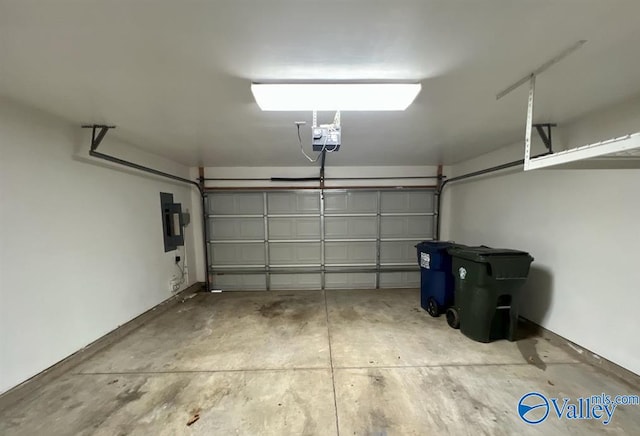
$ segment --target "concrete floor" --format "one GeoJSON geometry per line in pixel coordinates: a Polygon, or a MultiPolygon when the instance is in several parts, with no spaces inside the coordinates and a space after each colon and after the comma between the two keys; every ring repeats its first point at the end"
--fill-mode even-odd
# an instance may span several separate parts
{"type": "Polygon", "coordinates": [[[432,318],[420,308],[417,290],[199,294],[175,305],[58,378],[42,385],[27,397],[0,411],[0,435],[42,435],[120,434],[161,435],[197,434],[208,435],[412,435],[445,434],[461,435],[560,434],[636,434],[640,428],[640,406],[618,406],[608,427],[598,421],[549,419],[534,427],[521,421],[516,410],[521,395],[535,390],[551,396],[575,398],[595,394],[639,394],[640,379],[623,379],[579,360],[569,347],[535,336],[512,343],[503,340],[489,344],[476,343],[448,327],[444,318],[432,318]],[[200,419],[187,427],[187,422],[197,413],[200,419]]]}

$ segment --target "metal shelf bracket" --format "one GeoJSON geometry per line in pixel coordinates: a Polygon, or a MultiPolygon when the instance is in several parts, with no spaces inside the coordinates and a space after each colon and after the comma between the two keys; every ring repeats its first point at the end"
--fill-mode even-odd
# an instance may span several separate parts
{"type": "Polygon", "coordinates": [[[552,132],[552,127],[557,127],[557,124],[553,123],[536,123],[538,124],[533,124],[545,146],[550,153],[553,153],[552,132]]]}
{"type": "Polygon", "coordinates": [[[104,138],[107,132],[111,129],[117,128],[113,125],[91,124],[93,125],[81,125],[82,128],[92,128],[91,151],[95,151],[98,147],[104,138]]]}

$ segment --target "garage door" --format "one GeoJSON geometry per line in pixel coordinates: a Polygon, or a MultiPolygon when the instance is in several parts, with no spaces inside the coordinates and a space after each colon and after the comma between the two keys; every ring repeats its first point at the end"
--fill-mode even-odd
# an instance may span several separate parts
{"type": "Polygon", "coordinates": [[[207,194],[207,200],[210,276],[213,289],[228,290],[317,289],[419,287],[419,270],[416,262],[415,243],[433,238],[435,221],[433,189],[371,190],[353,189],[349,190],[246,191],[222,191],[207,194]]]}

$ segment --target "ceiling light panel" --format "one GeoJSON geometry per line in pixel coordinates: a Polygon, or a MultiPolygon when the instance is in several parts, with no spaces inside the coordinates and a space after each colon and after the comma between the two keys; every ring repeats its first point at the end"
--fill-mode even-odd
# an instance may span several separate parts
{"type": "Polygon", "coordinates": [[[403,111],[413,102],[421,89],[421,83],[405,84],[391,83],[377,84],[373,83],[355,84],[326,84],[259,84],[253,83],[251,89],[258,105],[264,111],[391,111],[403,111]]]}

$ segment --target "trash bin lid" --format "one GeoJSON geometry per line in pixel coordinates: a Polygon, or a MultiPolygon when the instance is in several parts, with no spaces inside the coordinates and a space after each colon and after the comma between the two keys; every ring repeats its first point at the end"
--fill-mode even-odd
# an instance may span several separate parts
{"type": "Polygon", "coordinates": [[[452,241],[422,241],[415,246],[421,251],[434,252],[439,252],[454,248],[462,248],[467,247],[462,244],[458,244],[452,241]]]}
{"type": "Polygon", "coordinates": [[[531,257],[529,253],[523,251],[510,249],[492,248],[486,247],[459,247],[450,248],[448,251],[451,256],[462,258],[476,262],[483,263],[488,263],[492,258],[519,257],[531,257]]]}

